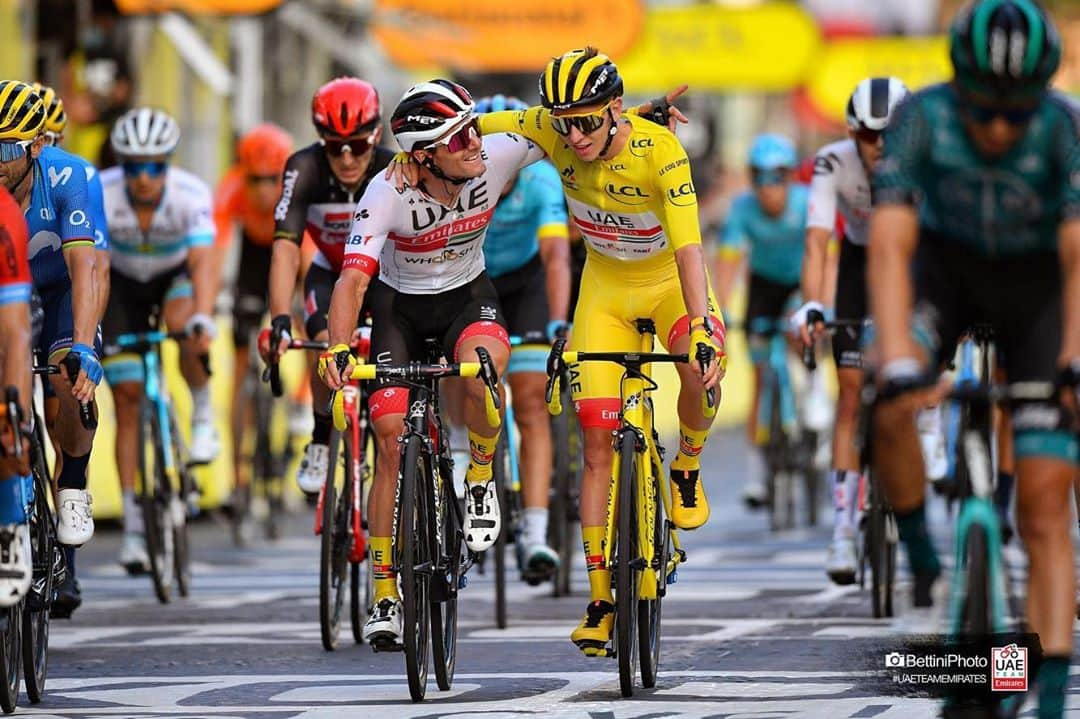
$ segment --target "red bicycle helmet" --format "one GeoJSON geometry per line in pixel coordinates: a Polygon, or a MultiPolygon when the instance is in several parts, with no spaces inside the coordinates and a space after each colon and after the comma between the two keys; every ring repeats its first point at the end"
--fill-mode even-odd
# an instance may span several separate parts
{"type": "Polygon", "coordinates": [[[379,125],[380,117],[380,106],[377,90],[368,82],[352,77],[341,77],[333,80],[318,89],[312,98],[312,121],[321,136],[351,137],[372,130],[379,125]]]}
{"type": "Polygon", "coordinates": [[[269,123],[265,123],[257,126],[240,139],[237,146],[237,155],[238,163],[249,175],[272,175],[281,173],[292,150],[292,140],[288,133],[276,125],[269,123]]]}

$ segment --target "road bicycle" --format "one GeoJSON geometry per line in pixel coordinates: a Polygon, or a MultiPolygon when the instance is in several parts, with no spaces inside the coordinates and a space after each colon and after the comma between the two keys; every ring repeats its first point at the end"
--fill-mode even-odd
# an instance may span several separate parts
{"type": "MultiPolygon", "coordinates": [[[[144,380],[138,437],[140,478],[138,500],[142,509],[151,576],[157,598],[162,604],[170,601],[174,584],[180,596],[187,597],[190,592],[191,579],[188,519],[197,506],[198,489],[191,471],[192,466],[165,383],[160,349],[165,340],[182,341],[188,338],[186,332],[153,331],[121,334],[106,348],[106,356],[124,351],[140,354],[144,380]]],[[[201,354],[200,360],[206,373],[210,374],[209,357],[201,354]]]]}
{"type": "MultiPolygon", "coordinates": [[[[452,486],[452,457],[440,415],[438,385],[441,379],[454,376],[480,379],[486,385],[485,408],[489,425],[499,426],[501,404],[497,374],[488,351],[477,348],[479,361],[443,364],[437,340],[426,340],[428,363],[357,365],[350,379],[364,381],[389,380],[409,386],[409,406],[400,440],[401,463],[395,496],[392,535],[393,565],[399,579],[404,607],[404,650],[410,695],[415,703],[425,697],[430,652],[438,688],[445,691],[452,686],[457,654],[457,596],[476,557],[464,543],[463,514],[452,486]]],[[[346,427],[343,393],[336,392],[332,403],[334,423],[339,430],[346,427]]],[[[374,645],[376,651],[394,650],[399,647],[374,645]]]]}
{"type": "MultiPolygon", "coordinates": [[[[585,362],[613,362],[625,368],[620,383],[620,426],[614,433],[614,454],[603,549],[605,565],[612,568],[615,600],[614,632],[611,644],[582,646],[585,655],[614,657],[618,660],[621,692],[625,696],[632,696],[639,662],[642,687],[655,687],[660,656],[661,608],[668,584],[676,582],[678,565],[687,560],[670,519],[672,498],[667,483],[663,481],[663,450],[654,422],[651,393],[660,387],[648,374],[652,363],[689,363],[688,355],[652,353],[656,328],[651,319],[638,319],[634,322],[642,340],[638,352],[588,352],[566,351],[566,339],[556,339],[549,357],[546,401],[553,416],[562,411],[560,386],[570,386],[569,365],[585,362]]],[[[707,411],[715,412],[715,395],[711,389],[706,395],[707,411]]],[[[710,361],[706,348],[700,348],[695,358],[705,366],[710,361]]]]}
{"type": "MultiPolygon", "coordinates": [[[[328,443],[329,455],[327,473],[316,502],[314,532],[320,539],[319,613],[321,642],[326,651],[334,651],[338,644],[346,590],[349,594],[349,616],[354,642],[362,644],[362,629],[373,603],[373,578],[366,538],[367,527],[366,518],[367,491],[373,478],[376,442],[368,413],[366,397],[358,383],[351,383],[338,393],[344,424],[332,428],[328,443]]],[[[278,363],[265,367],[263,378],[269,382],[272,395],[279,398],[283,393],[278,363]]],[[[287,350],[327,351],[328,343],[316,341],[290,340],[287,350]]],[[[369,335],[365,334],[350,345],[355,355],[366,359],[370,348],[369,335]]],[[[271,346],[277,346],[280,340],[271,335],[271,346]]]]}

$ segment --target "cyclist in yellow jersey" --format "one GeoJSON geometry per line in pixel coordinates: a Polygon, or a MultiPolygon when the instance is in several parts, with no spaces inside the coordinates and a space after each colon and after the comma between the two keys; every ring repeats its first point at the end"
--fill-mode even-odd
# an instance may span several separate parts
{"type": "MultiPolygon", "coordinates": [[[[709,284],[700,237],[697,203],[687,155],[676,137],[667,129],[635,115],[623,115],[622,81],[613,62],[593,48],[574,50],[550,62],[540,79],[542,107],[479,116],[482,133],[506,132],[522,135],[541,146],[559,171],[570,212],[587,245],[588,252],[573,324],[571,348],[581,351],[633,351],[640,343],[635,319],[652,318],[660,341],[672,352],[694,354],[699,343],[717,350],[703,372],[698,362],[678,366],[681,383],[679,398],[680,448],[671,466],[672,520],[679,528],[694,529],[704,524],[710,513],[700,478],[700,455],[711,421],[702,409],[705,389],[715,387],[723,375],[724,326],[709,284]]],[[[602,547],[612,463],[611,432],[619,423],[621,367],[594,363],[571,368],[571,389],[585,437],[585,463],[580,502],[581,523],[592,598],[584,619],[570,637],[577,644],[609,641],[612,628],[613,612],[610,571],[604,564],[602,547]]]]}

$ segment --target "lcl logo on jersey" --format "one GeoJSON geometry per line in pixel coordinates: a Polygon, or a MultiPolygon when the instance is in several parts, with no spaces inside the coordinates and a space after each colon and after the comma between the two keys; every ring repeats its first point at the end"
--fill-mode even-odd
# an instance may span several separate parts
{"type": "Polygon", "coordinates": [[[651,138],[647,137],[641,137],[639,138],[632,138],[629,143],[631,152],[634,155],[638,157],[646,157],[653,148],[654,144],[651,138]]]}
{"type": "Polygon", "coordinates": [[[617,185],[614,183],[608,183],[605,187],[606,194],[620,203],[630,205],[638,205],[643,204],[648,201],[648,194],[643,192],[642,188],[631,185],[617,185]]]}
{"type": "Polygon", "coordinates": [[[679,206],[691,206],[696,203],[695,189],[692,182],[681,183],[679,187],[668,189],[668,200],[673,204],[679,206]]]}

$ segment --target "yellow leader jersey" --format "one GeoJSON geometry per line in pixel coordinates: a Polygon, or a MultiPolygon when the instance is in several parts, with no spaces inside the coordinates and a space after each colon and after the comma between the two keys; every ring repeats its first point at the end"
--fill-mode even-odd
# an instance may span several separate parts
{"type": "Polygon", "coordinates": [[[482,133],[508,132],[524,136],[541,147],[558,169],[570,212],[586,243],[591,261],[624,272],[669,274],[675,272],[674,250],[701,242],[696,197],[687,156],[677,138],[666,128],[633,114],[623,116],[634,128],[624,148],[613,158],[582,161],[551,125],[549,111],[540,106],[525,110],[489,113],[479,116],[482,133]]]}

